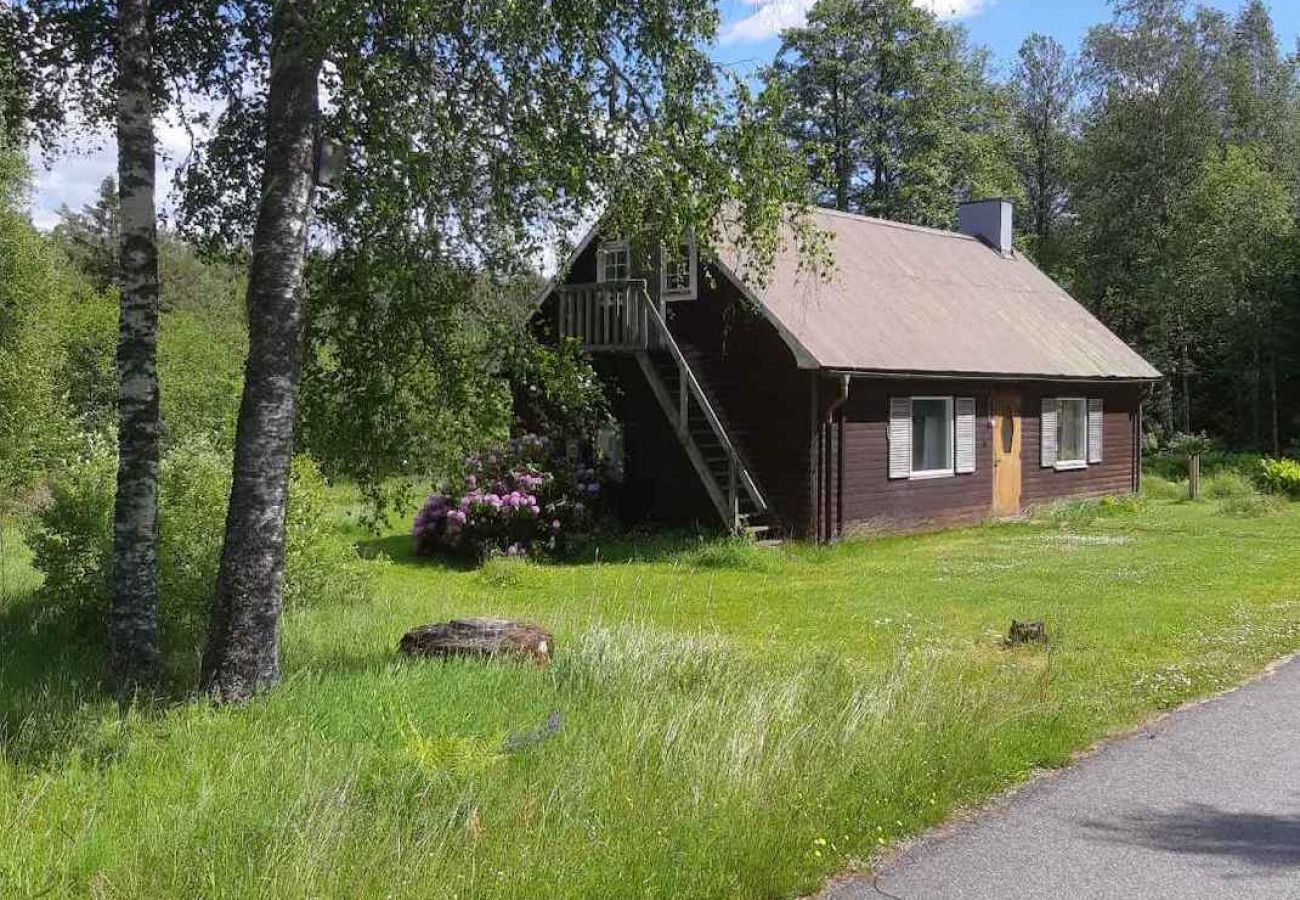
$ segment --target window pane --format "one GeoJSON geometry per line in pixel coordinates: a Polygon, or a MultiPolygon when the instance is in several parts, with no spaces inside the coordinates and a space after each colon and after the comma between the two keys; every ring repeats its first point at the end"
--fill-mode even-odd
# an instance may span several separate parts
{"type": "Polygon", "coordinates": [[[692,273],[690,264],[691,250],[690,242],[680,244],[675,252],[671,251],[665,251],[664,269],[664,287],[667,292],[674,293],[690,292],[692,284],[692,273]]]}
{"type": "Polygon", "coordinates": [[[1058,462],[1083,462],[1086,456],[1087,422],[1086,400],[1078,398],[1060,399],[1058,427],[1058,462]]]}
{"type": "Polygon", "coordinates": [[[602,281],[624,281],[630,277],[630,252],[626,246],[610,245],[600,249],[601,263],[598,274],[598,279],[602,281]]]}
{"type": "Polygon", "coordinates": [[[951,401],[946,398],[914,398],[913,403],[912,440],[912,468],[914,472],[952,469],[952,418],[951,401]]]}

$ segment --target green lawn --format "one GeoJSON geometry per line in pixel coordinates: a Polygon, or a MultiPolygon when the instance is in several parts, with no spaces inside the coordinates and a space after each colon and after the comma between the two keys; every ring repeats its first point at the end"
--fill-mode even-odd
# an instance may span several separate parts
{"type": "Polygon", "coordinates": [[[477,572],[412,561],[400,533],[368,544],[379,585],[373,600],[293,611],[284,624],[286,683],[263,701],[232,711],[191,703],[123,719],[88,683],[100,663],[68,619],[31,603],[32,580],[10,534],[0,632],[0,897],[769,897],[812,891],[827,875],[1000,790],[1157,711],[1226,687],[1300,646],[1300,504],[1259,518],[1225,516],[1215,503],[1152,501],[1145,508],[907,537],[879,539],[824,549],[795,544],[769,550],[733,544],[662,540],[602,546],[599,563],[538,565],[495,561],[477,572]],[[559,655],[548,672],[517,666],[399,662],[393,648],[405,628],[472,613],[528,617],[554,629],[559,655]],[[1046,618],[1051,648],[1003,649],[1000,640],[1012,618],[1046,618]],[[499,753],[507,734],[533,730],[555,710],[563,717],[560,733],[517,753],[499,753]]]}

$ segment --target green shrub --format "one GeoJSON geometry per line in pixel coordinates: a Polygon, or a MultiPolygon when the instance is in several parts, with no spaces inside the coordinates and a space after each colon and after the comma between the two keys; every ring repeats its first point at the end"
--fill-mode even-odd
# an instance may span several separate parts
{"type": "Polygon", "coordinates": [[[1255,471],[1256,484],[1264,491],[1273,494],[1283,495],[1300,500],[1300,461],[1285,458],[1279,459],[1265,458],[1260,460],[1255,471]]]}
{"type": "MultiPolygon", "coordinates": [[[[194,650],[205,625],[219,565],[231,471],[230,459],[204,442],[191,441],[172,446],[162,458],[159,474],[159,593],[165,649],[194,650]]],[[[33,553],[34,566],[44,574],[43,593],[50,605],[62,608],[98,607],[95,620],[102,624],[111,592],[112,517],[116,456],[100,441],[87,456],[52,479],[50,499],[25,528],[25,538],[33,553]]],[[[346,539],[329,528],[324,482],[315,464],[303,456],[294,459],[286,521],[286,608],[353,597],[367,589],[361,562],[346,539]]]]}
{"type": "Polygon", "coordinates": [[[365,599],[368,595],[369,581],[365,565],[351,541],[332,527],[333,517],[327,494],[327,485],[318,465],[309,456],[299,455],[294,458],[291,473],[289,501],[286,513],[286,576],[284,599],[286,608],[298,608],[310,605],[365,599]]]}
{"type": "Polygon", "coordinates": [[[1145,509],[1145,503],[1141,497],[1134,495],[1106,496],[1097,499],[1071,500],[1059,500],[1034,510],[1033,519],[1063,529],[1085,527],[1097,519],[1114,517],[1138,513],[1145,509]]]}
{"type": "Polygon", "coordinates": [[[1258,494],[1256,487],[1247,475],[1233,469],[1224,469],[1208,477],[1204,482],[1202,489],[1203,493],[1207,498],[1219,500],[1252,496],[1258,494]]]}
{"type": "Polygon", "coordinates": [[[1156,474],[1144,473],[1141,485],[1141,496],[1148,500],[1177,500],[1185,497],[1187,490],[1186,484],[1171,480],[1156,474]]]}
{"type": "MultiPolygon", "coordinates": [[[[1226,471],[1234,471],[1253,477],[1255,471],[1261,458],[1258,454],[1233,452],[1221,450],[1212,450],[1201,455],[1201,472],[1203,480],[1215,474],[1226,471]]],[[[1188,474],[1187,457],[1166,449],[1158,453],[1144,456],[1143,461],[1143,475],[1154,475],[1173,482],[1186,481],[1188,474]]]]}
{"type": "Polygon", "coordinates": [[[50,600],[61,606],[74,607],[107,602],[109,587],[105,564],[111,558],[113,501],[116,473],[116,456],[104,440],[93,441],[83,460],[66,467],[48,483],[50,498],[37,515],[24,523],[24,539],[32,553],[33,566],[44,575],[42,591],[50,600]]]}

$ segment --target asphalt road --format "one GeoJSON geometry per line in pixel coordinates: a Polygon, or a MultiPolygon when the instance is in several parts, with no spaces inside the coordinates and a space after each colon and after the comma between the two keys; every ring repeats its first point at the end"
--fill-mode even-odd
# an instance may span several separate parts
{"type": "Polygon", "coordinates": [[[1107,898],[1216,898],[1300,898],[1300,658],[1256,682],[1205,703],[1180,710],[1060,772],[1039,779],[988,810],[916,842],[883,867],[876,877],[859,877],[827,887],[823,900],[878,900],[882,898],[976,900],[1107,898]]]}

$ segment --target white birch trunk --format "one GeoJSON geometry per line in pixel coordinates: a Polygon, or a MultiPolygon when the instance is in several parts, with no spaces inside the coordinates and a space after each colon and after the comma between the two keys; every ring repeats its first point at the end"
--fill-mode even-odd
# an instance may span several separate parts
{"type": "Polygon", "coordinates": [[[151,84],[152,57],[149,0],[120,0],[118,7],[119,76],[116,125],[120,213],[120,320],[117,362],[119,381],[119,461],[114,513],[114,595],[110,618],[110,668],[115,687],[123,697],[156,685],[159,675],[157,567],[157,504],[159,401],[156,361],[159,292],[155,205],[155,154],[151,84]]]}
{"type": "Polygon", "coordinates": [[[284,0],[276,5],[273,22],[265,168],[249,278],[249,349],[238,427],[233,479],[221,562],[202,671],[202,689],[218,702],[240,702],[279,680],[278,633],[284,573],[286,495],[293,447],[296,385],[299,373],[304,320],[302,291],[308,222],[314,191],[314,151],[321,56],[311,29],[314,12],[313,0],[284,0]]]}

